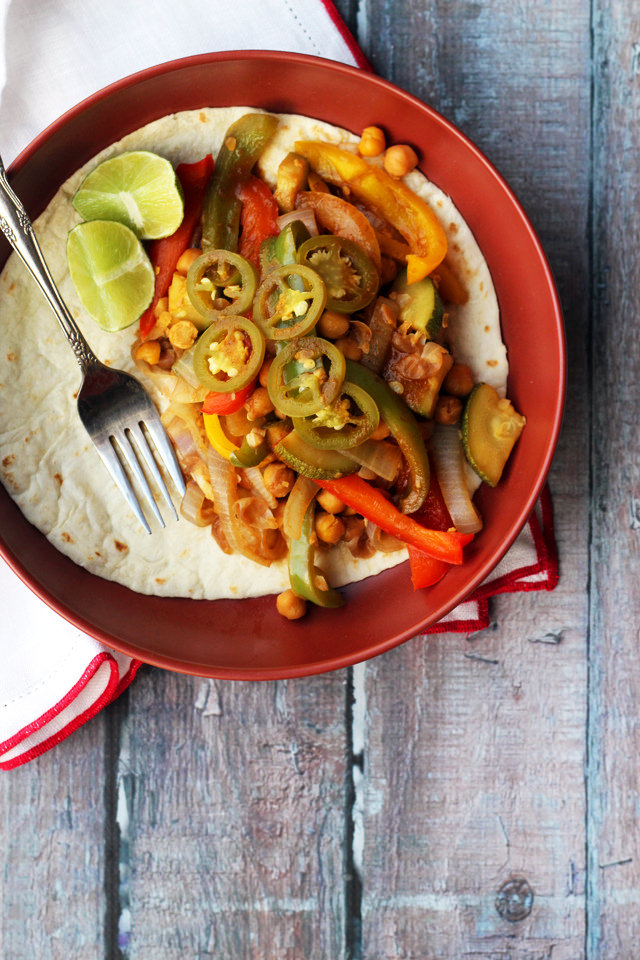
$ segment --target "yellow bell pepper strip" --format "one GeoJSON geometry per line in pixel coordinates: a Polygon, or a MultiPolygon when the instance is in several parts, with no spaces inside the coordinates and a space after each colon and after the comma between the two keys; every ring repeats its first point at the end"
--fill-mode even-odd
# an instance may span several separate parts
{"type": "Polygon", "coordinates": [[[238,246],[242,201],[236,191],[248,177],[266,145],[273,136],[278,125],[278,118],[269,114],[248,113],[242,116],[229,127],[217,157],[213,176],[209,183],[204,203],[202,245],[203,250],[214,248],[236,251],[238,246]]]}
{"type": "Polygon", "coordinates": [[[229,461],[231,454],[237,452],[240,448],[227,437],[222,428],[218,415],[203,413],[203,418],[206,435],[212,447],[223,457],[229,461]]]}
{"type": "Polygon", "coordinates": [[[421,507],[428,493],[430,481],[430,472],[428,456],[424,442],[414,415],[383,379],[372,371],[353,361],[346,360],[346,379],[356,384],[366,391],[377,404],[381,417],[388,427],[401,450],[409,468],[411,487],[401,503],[402,512],[408,514],[413,513],[421,507]]]}
{"type": "Polygon", "coordinates": [[[423,551],[431,557],[458,565],[462,563],[462,548],[473,539],[473,534],[462,534],[456,531],[439,531],[424,527],[412,518],[400,512],[381,490],[372,486],[356,474],[338,479],[330,480],[315,479],[316,483],[333,494],[364,517],[407,544],[423,551]]]}
{"type": "Polygon", "coordinates": [[[324,576],[315,565],[315,548],[311,542],[314,530],[315,503],[312,501],[307,508],[303,520],[300,538],[291,541],[289,551],[289,577],[293,593],[319,606],[330,608],[336,608],[342,606],[345,601],[341,594],[333,588],[321,586],[318,581],[321,576],[324,582],[324,576]]]}
{"type": "Polygon", "coordinates": [[[312,141],[298,141],[295,145],[296,152],[307,159],[313,169],[325,180],[335,185],[348,187],[355,198],[368,206],[376,213],[398,229],[409,245],[411,251],[406,258],[409,284],[418,281],[436,269],[445,257],[447,250],[447,241],[445,233],[436,216],[426,202],[416,194],[401,180],[394,179],[383,169],[370,163],[358,155],[332,144],[312,141]]]}

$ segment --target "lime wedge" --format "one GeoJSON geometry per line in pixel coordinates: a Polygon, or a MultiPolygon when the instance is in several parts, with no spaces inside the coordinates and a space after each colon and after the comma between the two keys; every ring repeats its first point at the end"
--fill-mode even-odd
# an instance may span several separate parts
{"type": "Polygon", "coordinates": [[[67,261],[71,277],[84,307],[102,328],[109,331],[120,330],[134,323],[151,302],[155,285],[154,271],[140,241],[130,229],[122,224],[111,221],[94,220],[79,224],[69,232],[67,240],[67,261]]]}
{"type": "Polygon", "coordinates": [[[73,205],[84,220],[112,220],[127,225],[140,239],[153,239],[169,236],[174,233],[182,221],[184,209],[182,193],[172,166],[168,160],[148,151],[133,151],[123,153],[100,163],[84,180],[73,198],[73,205]]]}

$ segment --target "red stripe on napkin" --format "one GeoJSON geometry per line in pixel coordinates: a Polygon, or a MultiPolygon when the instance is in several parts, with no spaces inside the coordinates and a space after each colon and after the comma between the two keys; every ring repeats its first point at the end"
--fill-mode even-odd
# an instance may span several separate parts
{"type": "Polygon", "coordinates": [[[10,770],[24,764],[46,752],[99,712],[105,706],[114,700],[132,681],[141,665],[140,661],[132,660],[126,673],[119,680],[119,668],[113,656],[105,651],[95,656],[77,682],[61,700],[41,716],[23,728],[10,738],[0,744],[0,755],[10,751],[20,743],[40,730],[73,703],[104,663],[108,664],[110,672],[109,679],[102,693],[87,709],[76,716],[67,724],[49,737],[24,752],[6,761],[0,760],[0,769],[10,770]]]}

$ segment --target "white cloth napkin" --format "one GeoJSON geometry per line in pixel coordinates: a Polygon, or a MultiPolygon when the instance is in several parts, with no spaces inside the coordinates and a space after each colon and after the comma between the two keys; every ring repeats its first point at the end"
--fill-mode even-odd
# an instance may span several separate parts
{"type": "MultiPolygon", "coordinates": [[[[367,64],[329,0],[192,0],[182,8],[172,0],[114,0],[99,5],[79,0],[0,0],[0,151],[7,166],[34,137],[68,108],[107,84],[146,67],[180,57],[219,50],[244,49],[280,49],[316,55],[354,65],[367,64]]],[[[53,746],[114,698],[130,682],[139,664],[106,648],[65,621],[43,604],[0,560],[0,600],[4,612],[0,648],[0,768],[9,769],[27,761],[53,746]]],[[[554,574],[537,547],[534,519],[504,562],[497,589],[549,589],[554,574]]],[[[486,595],[479,595],[448,616],[446,629],[479,630],[486,618],[486,595]]]]}

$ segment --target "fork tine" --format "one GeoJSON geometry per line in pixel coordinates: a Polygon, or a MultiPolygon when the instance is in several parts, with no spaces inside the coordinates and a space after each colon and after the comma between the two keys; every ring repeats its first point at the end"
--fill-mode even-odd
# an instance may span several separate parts
{"type": "Polygon", "coordinates": [[[108,439],[94,441],[97,451],[114,481],[147,533],[151,534],[151,530],[138,501],[134,491],[115,451],[108,439]]]}
{"type": "Polygon", "coordinates": [[[182,499],[186,492],[186,486],[176,455],[163,426],[157,415],[148,418],[144,420],[144,425],[152,438],[165,467],[182,499]]]}
{"type": "Polygon", "coordinates": [[[154,457],[143,431],[139,424],[127,428],[129,439],[133,438],[135,442],[137,453],[142,456],[155,482],[163,495],[166,502],[172,511],[177,520],[178,516],[176,509],[154,457]]]}
{"type": "Polygon", "coordinates": [[[130,428],[128,426],[120,435],[116,435],[112,438],[122,457],[142,491],[150,508],[162,527],[166,526],[165,525],[146,477],[143,471],[137,456],[135,447],[132,443],[128,432],[130,428]]]}

